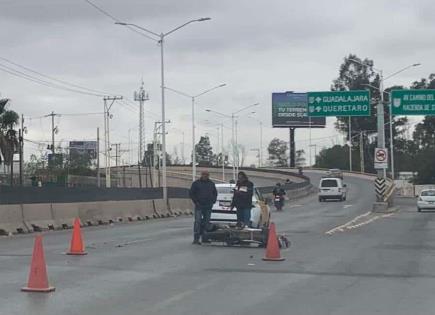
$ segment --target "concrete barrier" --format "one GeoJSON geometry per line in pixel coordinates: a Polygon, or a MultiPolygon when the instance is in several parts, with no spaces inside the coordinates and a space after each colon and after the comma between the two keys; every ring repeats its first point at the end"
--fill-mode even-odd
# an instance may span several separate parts
{"type": "Polygon", "coordinates": [[[152,200],[144,200],[139,202],[141,202],[141,209],[140,214],[143,219],[149,219],[153,218],[153,215],[155,215],[154,201],[152,200]]]}
{"type": "Polygon", "coordinates": [[[168,205],[164,203],[164,200],[162,199],[156,199],[155,201],[154,199],[155,207],[155,211],[159,216],[160,217],[167,217],[172,216],[172,213],[168,205]]]}
{"type": "Polygon", "coordinates": [[[48,229],[55,229],[55,223],[53,217],[53,212],[52,207],[50,203],[42,203],[40,204],[23,204],[22,206],[23,216],[23,220],[26,225],[30,230],[37,231],[48,229]]]}
{"type": "Polygon", "coordinates": [[[74,203],[77,205],[79,218],[81,219],[83,225],[84,224],[93,224],[93,225],[101,223],[105,223],[109,222],[105,219],[101,205],[101,202],[82,202],[78,203],[74,203]]]}
{"type": "Polygon", "coordinates": [[[28,232],[28,229],[24,223],[23,214],[21,205],[0,205],[0,230],[1,234],[17,233],[24,232],[28,232]]]}
{"type": "MultiPolygon", "coordinates": [[[[79,217],[79,210],[78,203],[54,203],[51,204],[53,216],[54,223],[56,228],[72,227],[75,218],[79,217]]],[[[83,221],[82,224],[86,224],[83,221]]]]}
{"type": "Polygon", "coordinates": [[[171,211],[175,214],[177,215],[181,215],[182,214],[187,215],[192,213],[194,208],[192,201],[189,199],[183,199],[177,198],[175,199],[171,199],[169,200],[170,206],[171,211]]]}

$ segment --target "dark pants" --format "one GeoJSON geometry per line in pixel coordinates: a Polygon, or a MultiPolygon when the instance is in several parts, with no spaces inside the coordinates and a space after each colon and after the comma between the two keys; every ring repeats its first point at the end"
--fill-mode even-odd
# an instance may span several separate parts
{"type": "Polygon", "coordinates": [[[250,222],[251,216],[251,208],[237,208],[237,221],[238,225],[242,224],[245,226],[251,226],[251,220],[250,222]]]}
{"type": "Polygon", "coordinates": [[[200,236],[202,236],[204,231],[210,220],[212,208],[212,205],[200,205],[195,207],[194,236],[194,240],[199,240],[200,236]]]}

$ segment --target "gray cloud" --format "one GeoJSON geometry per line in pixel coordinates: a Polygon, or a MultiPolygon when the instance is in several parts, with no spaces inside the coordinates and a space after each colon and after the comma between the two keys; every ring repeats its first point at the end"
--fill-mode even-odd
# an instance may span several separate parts
{"type": "MultiPolygon", "coordinates": [[[[167,85],[190,93],[196,93],[225,81],[228,86],[197,99],[198,135],[211,128],[202,123],[205,119],[220,121],[217,117],[206,113],[204,109],[211,106],[226,113],[258,101],[262,105],[256,109],[257,115],[270,127],[271,91],[292,91],[327,90],[338,73],[338,68],[344,56],[351,52],[375,60],[375,64],[389,73],[412,62],[422,62],[423,66],[402,74],[390,83],[407,85],[412,81],[428,75],[435,68],[433,35],[435,23],[431,15],[435,6],[431,1],[346,1],[342,0],[324,1],[249,0],[233,1],[117,0],[91,0],[120,19],[142,25],[158,32],[168,30],[192,18],[211,16],[212,21],[196,23],[168,37],[165,51],[167,85]]],[[[2,46],[2,56],[52,76],[94,88],[122,94],[130,98],[142,78],[151,97],[146,109],[160,115],[159,47],[153,42],[123,27],[114,25],[111,19],[101,14],[82,0],[15,0],[0,1],[0,42],[2,46]]],[[[62,113],[102,111],[102,98],[80,95],[40,86],[0,72],[0,93],[13,99],[13,107],[27,116],[41,116],[54,110],[62,113]]],[[[181,143],[180,130],[184,130],[188,142],[190,131],[190,104],[189,100],[167,92],[168,117],[173,121],[168,141],[171,146],[181,143]]],[[[102,118],[91,116],[82,118],[61,117],[59,139],[83,139],[95,137],[95,128],[102,125],[102,118]]],[[[128,129],[137,127],[137,114],[118,103],[114,108],[113,129],[113,141],[128,142],[128,129]]],[[[248,120],[240,120],[240,139],[250,148],[258,146],[258,125],[248,120]]],[[[28,137],[36,139],[49,138],[46,120],[33,120],[28,137]]],[[[317,141],[319,146],[338,140],[330,118],[327,130],[312,130],[313,138],[332,137],[317,141]]],[[[265,132],[265,144],[273,135],[287,139],[287,131],[268,128],[265,132]]],[[[297,139],[301,147],[307,149],[308,130],[298,130],[297,139]]],[[[147,115],[147,137],[150,137],[151,127],[157,116],[147,115]]]]}

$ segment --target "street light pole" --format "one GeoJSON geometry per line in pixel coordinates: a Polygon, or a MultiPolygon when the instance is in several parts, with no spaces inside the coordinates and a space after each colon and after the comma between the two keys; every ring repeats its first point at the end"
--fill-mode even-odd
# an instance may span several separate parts
{"type": "Polygon", "coordinates": [[[196,171],[196,152],[195,148],[196,142],[196,131],[195,108],[195,99],[205,94],[222,87],[226,86],[226,84],[225,83],[206,90],[196,95],[190,95],[188,94],[172,88],[166,87],[164,88],[182,96],[189,97],[191,100],[191,112],[192,122],[191,120],[192,128],[192,181],[195,181],[197,172],[196,171]]]}
{"type": "Polygon", "coordinates": [[[162,102],[161,106],[162,122],[162,161],[162,182],[163,198],[166,205],[168,203],[167,188],[167,181],[166,158],[166,132],[165,97],[165,92],[164,69],[164,41],[165,37],[186,26],[194,22],[201,22],[206,21],[211,19],[207,17],[208,18],[202,18],[189,21],[165,33],[161,33],[159,34],[137,25],[136,24],[120,22],[115,22],[116,25],[131,26],[137,28],[152,35],[157,38],[160,45],[161,61],[161,94],[162,102]]]}
{"type": "MultiPolygon", "coordinates": [[[[378,73],[380,77],[379,88],[371,85],[372,84],[364,84],[370,87],[376,89],[380,92],[380,102],[377,108],[377,118],[378,140],[378,147],[385,149],[385,135],[384,112],[384,81],[389,79],[404,71],[405,71],[413,67],[416,67],[422,65],[419,63],[414,63],[399,70],[391,74],[385,78],[383,76],[383,71],[372,67],[370,67],[378,73]]],[[[394,138],[392,133],[393,129],[392,125],[393,123],[392,118],[392,104],[391,97],[389,97],[389,117],[390,129],[390,157],[392,178],[394,181],[394,138]]],[[[378,172],[378,177],[386,178],[386,169],[378,172]]],[[[355,59],[348,59],[351,61],[359,64],[363,66],[370,66],[366,64],[355,59]]]]}
{"type": "Polygon", "coordinates": [[[222,182],[225,182],[225,165],[224,148],[224,126],[222,122],[221,125],[221,150],[222,168],[222,182]]]}
{"type": "Polygon", "coordinates": [[[232,156],[233,179],[235,182],[236,178],[236,162],[235,141],[235,122],[236,114],[237,114],[243,111],[252,107],[260,105],[258,104],[260,103],[257,103],[244,107],[236,112],[232,112],[231,115],[226,114],[216,111],[210,109],[206,109],[207,112],[211,112],[219,115],[224,117],[231,118],[232,124],[232,137],[231,141],[232,145],[232,151],[233,158],[232,156]]]}
{"type": "Polygon", "coordinates": [[[162,32],[160,35],[161,57],[161,97],[162,105],[161,107],[162,125],[162,177],[163,199],[166,205],[168,201],[167,190],[167,185],[166,152],[166,125],[165,102],[165,93],[164,70],[164,36],[165,36],[162,32]]]}

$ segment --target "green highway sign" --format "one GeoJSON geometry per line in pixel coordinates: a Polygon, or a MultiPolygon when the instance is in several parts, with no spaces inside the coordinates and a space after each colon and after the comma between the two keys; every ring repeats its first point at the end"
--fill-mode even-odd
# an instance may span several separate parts
{"type": "Polygon", "coordinates": [[[435,115],[435,90],[425,90],[422,89],[418,90],[391,90],[392,108],[392,115],[435,115]]]}
{"type": "Polygon", "coordinates": [[[366,90],[360,90],[356,91],[339,91],[317,92],[308,92],[308,116],[314,117],[337,116],[370,116],[370,93],[366,90]]]}

